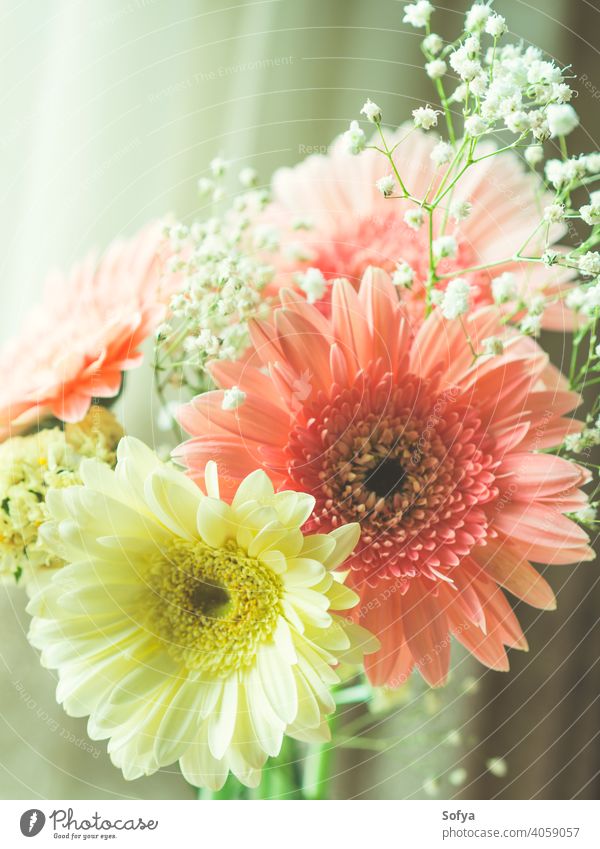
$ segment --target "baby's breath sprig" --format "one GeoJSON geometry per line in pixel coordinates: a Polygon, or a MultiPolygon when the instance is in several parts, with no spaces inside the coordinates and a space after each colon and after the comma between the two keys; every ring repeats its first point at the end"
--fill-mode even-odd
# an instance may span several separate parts
{"type": "MultiPolygon", "coordinates": [[[[476,2],[467,11],[462,32],[448,43],[431,28],[435,7],[427,0],[417,0],[404,6],[403,22],[425,33],[420,47],[425,59],[425,71],[434,86],[440,106],[426,104],[413,109],[413,129],[408,131],[440,132],[438,117],[444,115],[447,138],[440,137],[430,154],[436,170],[422,198],[412,193],[410,175],[404,173],[393,155],[406,136],[392,147],[387,141],[382,109],[368,100],[361,113],[377,127],[376,141],[370,143],[356,120],[347,133],[348,148],[355,154],[371,147],[388,159],[390,175],[378,181],[379,190],[389,202],[399,199],[412,204],[403,214],[406,225],[417,231],[427,227],[429,270],[425,282],[425,315],[436,305],[448,319],[461,321],[468,304],[470,275],[499,269],[492,283],[493,298],[505,324],[512,324],[521,334],[539,336],[545,311],[562,299],[569,310],[577,316],[578,325],[573,340],[569,385],[577,392],[600,383],[600,349],[596,332],[600,315],[600,192],[594,188],[600,179],[600,151],[576,156],[569,152],[568,137],[579,126],[579,118],[572,104],[571,69],[562,67],[536,47],[507,41],[508,22],[493,10],[491,2],[476,2]],[[455,202],[456,189],[469,171],[491,158],[509,152],[520,153],[532,176],[531,189],[539,208],[539,219],[521,245],[509,256],[503,256],[456,271],[444,271],[439,264],[453,253],[461,221],[471,214],[472,204],[462,196],[455,202]],[[513,265],[564,269],[562,281],[578,277],[578,282],[552,289],[550,294],[519,291],[513,275],[502,268],[513,265]],[[571,247],[556,247],[555,242],[567,229],[571,247]],[[449,92],[449,79],[458,77],[458,85],[449,92]],[[545,147],[554,149],[545,162],[545,147]],[[462,121],[462,135],[456,129],[462,121]]],[[[596,402],[594,422],[561,449],[568,454],[596,443],[600,402],[596,402]]],[[[392,280],[400,290],[412,286],[414,272],[401,256],[392,280]]],[[[500,351],[501,340],[487,340],[483,351],[476,351],[467,335],[474,359],[500,351]]]]}
{"type": "MultiPolygon", "coordinates": [[[[544,157],[543,142],[556,139],[562,158],[547,161],[544,171],[547,185],[537,178],[536,194],[540,200],[540,220],[515,254],[462,270],[464,275],[515,262],[554,265],[586,275],[599,273],[592,248],[600,242],[600,192],[577,210],[573,207],[571,193],[600,177],[600,153],[570,158],[567,153],[566,136],[575,129],[580,121],[570,101],[573,95],[567,68],[561,68],[534,46],[525,47],[522,43],[501,43],[509,28],[504,18],[493,11],[491,3],[475,3],[467,12],[462,33],[448,45],[430,28],[434,7],[426,0],[405,5],[403,22],[426,32],[421,47],[426,60],[425,71],[434,83],[443,112],[427,104],[413,110],[413,127],[427,132],[437,128],[439,114],[445,115],[449,141],[440,138],[431,155],[437,169],[444,169],[433,193],[434,176],[423,198],[414,197],[393,155],[402,140],[390,148],[385,135],[382,109],[368,99],[361,113],[376,126],[380,144],[368,144],[364,131],[354,121],[347,135],[349,149],[356,154],[369,147],[382,153],[389,161],[391,172],[377,184],[386,198],[410,200],[418,208],[405,214],[407,224],[417,230],[427,220],[430,234],[430,266],[426,289],[426,311],[431,310],[433,289],[450,274],[438,272],[439,257],[434,249],[434,213],[438,208],[444,211],[439,235],[443,236],[451,219],[457,224],[470,213],[468,200],[459,210],[453,202],[454,191],[468,170],[488,159],[506,152],[523,150],[525,162],[534,172],[544,157]],[[556,227],[575,217],[593,227],[589,237],[568,253],[551,248],[556,227]],[[462,105],[463,137],[456,135],[451,103],[462,105]],[[459,79],[459,86],[448,96],[443,81],[450,67],[459,79]],[[510,134],[501,146],[490,144],[486,136],[510,134]],[[555,194],[551,203],[541,201],[546,188],[555,194]]],[[[541,315],[539,300],[534,311],[529,308],[522,329],[536,335],[541,315]]],[[[520,303],[518,313],[528,306],[520,303]]]]}
{"type": "MultiPolygon", "coordinates": [[[[158,328],[155,341],[154,362],[155,386],[163,408],[169,411],[168,390],[173,389],[188,395],[204,392],[212,386],[205,366],[210,359],[238,359],[249,345],[248,323],[251,318],[265,316],[269,310],[269,300],[264,291],[273,276],[273,270],[258,254],[275,248],[274,235],[265,229],[255,228],[251,238],[248,233],[251,219],[268,203],[268,193],[251,187],[236,198],[233,208],[222,215],[216,214],[204,221],[196,221],[190,226],[180,223],[167,227],[167,234],[173,250],[170,270],[182,276],[182,285],[171,301],[167,321],[158,328]]],[[[247,187],[257,183],[256,171],[246,168],[240,174],[240,182],[247,187]]],[[[227,166],[221,160],[213,162],[211,168],[216,179],[224,175],[227,166]]],[[[221,198],[213,184],[211,189],[213,200],[221,198]]]]}

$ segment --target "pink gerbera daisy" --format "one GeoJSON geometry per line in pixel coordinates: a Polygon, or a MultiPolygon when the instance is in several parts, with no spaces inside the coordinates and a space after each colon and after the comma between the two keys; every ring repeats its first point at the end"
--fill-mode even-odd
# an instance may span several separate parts
{"type": "Polygon", "coordinates": [[[164,314],[173,279],[168,284],[164,274],[162,224],[158,222],[148,226],[130,240],[114,242],[100,259],[91,253],[68,274],[54,273],[47,279],[42,302],[35,307],[26,319],[20,333],[6,344],[0,352],[0,364],[3,376],[0,388],[0,437],[15,433],[49,415],[68,422],[81,421],[89,408],[93,397],[113,397],[119,392],[123,372],[138,365],[143,357],[138,348],[158,324],[164,314]]]}
{"type": "MultiPolygon", "coordinates": [[[[424,286],[429,270],[429,243],[426,225],[416,232],[403,221],[406,211],[417,207],[411,201],[383,197],[375,183],[391,171],[384,155],[371,149],[353,157],[341,137],[334,142],[328,155],[311,155],[295,167],[278,169],[273,178],[273,201],[263,215],[262,224],[272,226],[279,234],[281,242],[279,254],[269,258],[279,270],[274,285],[293,286],[299,269],[317,268],[328,281],[343,276],[357,286],[368,265],[380,266],[391,273],[400,261],[408,263],[415,273],[412,287],[403,298],[413,318],[423,314],[424,286]]],[[[493,267],[464,275],[473,292],[475,305],[491,304],[491,280],[504,272],[515,273],[515,290],[525,297],[543,293],[550,298],[562,290],[572,274],[563,268],[522,262],[497,263],[516,254],[531,237],[526,249],[528,256],[544,251],[546,231],[539,228],[542,207],[551,201],[537,176],[526,172],[520,159],[511,152],[488,157],[470,168],[434,214],[433,238],[443,233],[456,237],[457,255],[442,260],[437,268],[440,274],[460,274],[462,270],[492,263],[493,267]],[[450,207],[468,201],[473,209],[467,218],[459,222],[447,217],[450,207]]],[[[436,168],[430,156],[439,139],[405,125],[389,138],[389,147],[399,144],[393,157],[409,191],[416,198],[432,197],[448,166],[436,168]]],[[[542,323],[549,329],[565,330],[572,326],[572,316],[558,299],[547,307],[542,323]]],[[[556,223],[549,233],[549,243],[558,240],[567,228],[556,223]]],[[[490,143],[480,143],[476,155],[483,158],[494,149],[490,143]]],[[[437,287],[444,288],[447,277],[437,287]]],[[[322,299],[328,303],[328,290],[322,299]]]]}
{"type": "Polygon", "coordinates": [[[379,636],[382,649],[368,661],[367,670],[374,683],[400,684],[415,665],[432,685],[443,684],[448,670],[451,633],[483,663],[497,670],[509,667],[504,646],[526,649],[526,640],[501,587],[543,610],[556,605],[551,588],[530,563],[569,563],[593,557],[585,532],[565,515],[586,505],[586,496],[579,488],[588,478],[582,468],[554,454],[537,452],[560,444],[567,433],[579,430],[582,424],[564,416],[580,402],[577,395],[565,389],[543,351],[530,339],[508,333],[503,354],[474,357],[465,335],[478,353],[485,338],[503,333],[496,308],[481,308],[461,321],[446,321],[437,309],[414,330],[387,274],[380,270],[367,270],[358,292],[345,280],[333,284],[330,317],[286,290],[271,323],[254,321],[252,335],[256,364],[213,362],[210,372],[221,389],[199,396],[180,410],[180,422],[193,437],[176,451],[193,477],[201,479],[207,460],[216,459],[234,487],[256,465],[266,470],[279,488],[311,492],[317,503],[309,522],[311,531],[327,531],[349,521],[361,522],[362,536],[350,562],[349,582],[361,596],[361,623],[379,636]],[[236,386],[246,397],[236,410],[223,409],[223,390],[236,386]]]}

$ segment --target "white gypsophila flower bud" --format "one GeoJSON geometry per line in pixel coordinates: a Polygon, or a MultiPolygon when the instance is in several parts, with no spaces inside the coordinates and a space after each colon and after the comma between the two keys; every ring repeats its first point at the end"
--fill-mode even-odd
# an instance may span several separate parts
{"type": "Polygon", "coordinates": [[[516,281],[513,273],[509,272],[504,272],[492,280],[491,284],[493,301],[499,305],[515,300],[517,293],[516,281]]]}
{"type": "Polygon", "coordinates": [[[210,161],[210,169],[213,176],[218,178],[224,176],[230,164],[222,157],[219,156],[210,161]]]}
{"type": "Polygon", "coordinates": [[[167,322],[164,322],[157,327],[155,332],[157,340],[161,341],[167,338],[171,333],[173,329],[171,325],[167,322]]]}
{"type": "Polygon", "coordinates": [[[529,118],[528,113],[523,110],[516,110],[505,115],[504,122],[507,129],[512,132],[517,134],[521,134],[527,131],[530,127],[529,118]]]}
{"type": "Polygon", "coordinates": [[[582,219],[582,220],[591,226],[593,226],[600,223],[600,204],[596,203],[597,204],[590,204],[579,207],[579,213],[582,219]]]}
{"type": "Polygon", "coordinates": [[[306,295],[309,303],[314,303],[320,299],[324,295],[327,286],[326,281],[321,271],[316,268],[309,268],[302,274],[297,275],[296,279],[300,288],[306,295]]]}
{"type": "Polygon", "coordinates": [[[224,391],[221,408],[226,411],[231,411],[237,409],[243,404],[247,397],[246,393],[240,390],[238,386],[234,386],[224,391]]]}
{"type": "Polygon", "coordinates": [[[438,166],[446,164],[450,162],[454,155],[454,151],[452,145],[444,141],[440,141],[435,146],[431,152],[430,157],[434,164],[438,166]]]}
{"type": "Polygon", "coordinates": [[[434,8],[432,4],[426,0],[417,0],[417,2],[406,6],[404,10],[404,15],[403,22],[408,24],[416,28],[425,28],[429,22],[434,8]]]}
{"type": "Polygon", "coordinates": [[[257,185],[258,181],[258,173],[255,168],[249,167],[244,167],[240,172],[238,176],[239,182],[246,188],[251,188],[257,185]]]}
{"type": "Polygon", "coordinates": [[[477,32],[482,30],[491,13],[489,6],[477,3],[476,3],[467,11],[465,22],[465,30],[469,32],[477,32]]]}
{"type": "Polygon", "coordinates": [[[449,62],[453,69],[464,82],[469,82],[482,73],[482,68],[480,63],[475,59],[470,58],[462,48],[449,55],[449,62]]]}
{"type": "Polygon", "coordinates": [[[382,121],[382,111],[379,106],[368,98],[360,111],[367,119],[370,123],[378,124],[382,121]]]}
{"type": "Polygon", "coordinates": [[[549,126],[547,121],[545,112],[542,108],[538,110],[531,110],[529,113],[529,126],[534,137],[538,141],[544,141],[549,137],[550,133],[549,126]]]}
{"type": "Polygon", "coordinates": [[[579,257],[578,263],[578,267],[581,274],[587,276],[594,276],[600,274],[600,253],[589,251],[579,257]]]}
{"type": "Polygon", "coordinates": [[[488,18],[485,24],[485,32],[487,33],[495,39],[500,37],[506,33],[508,29],[505,18],[497,14],[491,14],[488,18]]]}
{"type": "Polygon", "coordinates": [[[406,211],[403,218],[404,222],[413,230],[419,230],[423,225],[425,218],[425,214],[421,208],[414,208],[406,211]]]}
{"type": "Polygon", "coordinates": [[[479,34],[471,34],[463,43],[461,48],[470,58],[474,58],[480,51],[481,46],[480,43],[480,38],[479,34]]]}
{"type": "Polygon", "coordinates": [[[563,221],[565,216],[565,208],[564,204],[556,203],[545,206],[543,216],[545,221],[551,223],[559,223],[563,221]]]}
{"type": "Polygon", "coordinates": [[[543,313],[546,306],[546,299],[541,295],[537,295],[532,297],[527,305],[529,313],[533,315],[538,315],[543,313]]]}
{"type": "Polygon", "coordinates": [[[488,79],[485,74],[480,74],[471,80],[470,85],[470,89],[472,94],[479,98],[483,97],[486,93],[488,88],[488,79]]]}
{"type": "Polygon", "coordinates": [[[471,213],[473,208],[471,203],[465,200],[461,201],[456,200],[450,206],[449,213],[450,217],[457,221],[461,221],[467,219],[471,213]]]}
{"type": "Polygon", "coordinates": [[[443,294],[443,298],[441,302],[441,310],[444,317],[450,320],[455,319],[468,312],[470,293],[470,287],[468,283],[460,278],[450,280],[443,294]]]}
{"type": "Polygon", "coordinates": [[[436,126],[438,121],[438,112],[437,112],[429,106],[424,107],[420,107],[412,111],[413,119],[415,127],[421,128],[425,130],[428,130],[436,126]]]}
{"type": "Polygon", "coordinates": [[[543,263],[548,267],[554,266],[558,261],[561,255],[557,251],[550,249],[546,249],[543,254],[541,258],[543,263]]]}
{"type": "Polygon", "coordinates": [[[315,255],[306,245],[301,242],[289,242],[283,247],[283,252],[286,258],[293,262],[304,262],[313,260],[315,255]]]}
{"type": "Polygon", "coordinates": [[[391,173],[382,177],[376,181],[376,186],[380,193],[386,198],[391,196],[394,192],[396,185],[394,177],[391,173]]]}
{"type": "Polygon", "coordinates": [[[543,60],[539,58],[535,58],[528,63],[527,72],[527,80],[530,84],[549,85],[555,83],[557,84],[562,82],[562,73],[558,67],[552,62],[543,60]]]}
{"type": "Polygon", "coordinates": [[[572,89],[567,83],[561,82],[562,83],[554,82],[551,87],[551,97],[554,102],[561,104],[567,103],[572,99],[573,93],[572,89]]]}
{"type": "Polygon", "coordinates": [[[466,134],[473,137],[478,136],[485,132],[488,128],[488,126],[484,120],[478,115],[474,115],[465,119],[464,126],[466,134]]]}
{"type": "Polygon", "coordinates": [[[565,165],[561,160],[555,159],[546,161],[544,171],[546,179],[556,188],[560,187],[568,180],[565,167],[565,165]]]}
{"type": "Polygon", "coordinates": [[[169,233],[169,237],[172,244],[176,244],[182,242],[188,238],[190,232],[188,227],[179,221],[178,223],[171,227],[169,233]]]}
{"type": "Polygon", "coordinates": [[[434,240],[432,246],[434,255],[436,259],[456,257],[458,247],[456,240],[453,236],[441,236],[434,240]]]}
{"type": "Polygon", "coordinates": [[[436,55],[442,50],[443,46],[443,40],[438,34],[432,33],[423,40],[423,47],[426,51],[432,55],[436,55]]]}
{"type": "Polygon", "coordinates": [[[460,103],[465,101],[467,97],[468,91],[466,84],[462,83],[454,90],[450,98],[450,101],[460,103]]]}
{"type": "Polygon", "coordinates": [[[565,136],[571,133],[579,124],[579,118],[574,108],[569,104],[549,104],[546,114],[551,137],[565,136]]]}
{"type": "Polygon", "coordinates": [[[566,436],[564,440],[564,445],[567,451],[577,454],[584,448],[584,441],[580,433],[573,433],[566,436]]]}
{"type": "Polygon", "coordinates": [[[412,267],[407,263],[403,261],[399,261],[392,275],[392,281],[395,286],[406,288],[410,288],[414,280],[415,273],[412,267]]]}
{"type": "Polygon", "coordinates": [[[200,196],[203,197],[211,194],[214,189],[214,183],[210,178],[203,177],[198,180],[197,185],[197,189],[200,196]]]}
{"type": "Polygon", "coordinates": [[[596,282],[596,284],[586,289],[585,294],[585,299],[581,309],[584,314],[590,317],[600,314],[600,284],[596,282]]]}
{"type": "Polygon", "coordinates": [[[537,314],[526,314],[520,322],[519,328],[524,335],[538,336],[541,330],[541,315],[537,314]]]}
{"type": "Polygon", "coordinates": [[[596,174],[600,173],[600,152],[594,152],[589,154],[588,154],[583,157],[585,163],[586,171],[591,174],[596,174]]]}
{"type": "Polygon", "coordinates": [[[280,233],[275,227],[267,225],[256,226],[253,238],[253,243],[256,248],[272,253],[278,250],[280,243],[280,233]]]}
{"type": "Polygon", "coordinates": [[[595,205],[600,205],[600,191],[595,191],[590,193],[590,202],[595,205]]]}
{"type": "Polygon", "coordinates": [[[212,199],[214,202],[218,202],[222,200],[225,196],[225,190],[223,187],[219,186],[213,190],[212,199]]]}
{"type": "Polygon", "coordinates": [[[197,350],[201,351],[208,356],[216,356],[220,347],[219,339],[211,333],[211,331],[205,328],[206,329],[201,330],[196,339],[197,345],[197,350]]]}
{"type": "Polygon", "coordinates": [[[532,167],[534,167],[542,161],[544,157],[542,145],[530,145],[524,152],[524,157],[527,163],[532,167]]]}
{"type": "Polygon", "coordinates": [[[586,165],[584,157],[575,157],[564,161],[564,167],[565,181],[568,182],[582,179],[586,173],[586,165]]]}
{"type": "Polygon", "coordinates": [[[565,298],[566,307],[578,313],[585,302],[585,291],[581,286],[576,286],[569,290],[565,298]]]}
{"type": "Polygon", "coordinates": [[[594,524],[596,521],[598,516],[597,509],[597,505],[590,504],[573,513],[574,518],[579,522],[583,524],[594,524]]]}
{"type": "Polygon", "coordinates": [[[502,354],[504,350],[504,346],[503,342],[500,338],[496,337],[489,337],[483,340],[483,348],[485,353],[489,355],[496,356],[502,354]]]}
{"type": "Polygon", "coordinates": [[[171,256],[167,261],[166,265],[168,273],[176,273],[180,271],[185,267],[185,263],[180,257],[176,256],[171,256]]]}
{"type": "Polygon", "coordinates": [[[425,64],[425,68],[426,72],[429,77],[434,80],[443,77],[447,71],[447,66],[445,61],[441,59],[435,59],[425,64]]]}
{"type": "Polygon", "coordinates": [[[354,155],[358,154],[364,150],[366,145],[366,136],[364,132],[360,127],[357,121],[352,121],[349,130],[345,132],[343,137],[348,151],[354,155]]]}

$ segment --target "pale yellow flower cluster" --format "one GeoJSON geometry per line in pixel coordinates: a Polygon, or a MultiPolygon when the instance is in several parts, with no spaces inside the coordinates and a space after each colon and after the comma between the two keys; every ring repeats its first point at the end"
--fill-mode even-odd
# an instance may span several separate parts
{"type": "Polygon", "coordinates": [[[95,458],[112,467],[116,461],[116,447],[124,431],[108,409],[94,405],[81,422],[42,430],[29,435],[13,437],[0,445],[0,576],[27,580],[37,569],[61,566],[63,561],[48,550],[38,533],[38,529],[48,518],[46,495],[51,488],[66,488],[81,483],[78,469],[82,458],[95,458]]]}

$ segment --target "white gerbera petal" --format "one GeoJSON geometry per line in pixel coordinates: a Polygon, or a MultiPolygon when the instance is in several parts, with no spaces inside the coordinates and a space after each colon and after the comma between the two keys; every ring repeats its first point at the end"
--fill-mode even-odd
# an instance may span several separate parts
{"type": "Polygon", "coordinates": [[[268,644],[261,647],[257,654],[257,666],[264,691],[276,715],[285,723],[290,723],[295,718],[297,711],[297,694],[295,681],[290,665],[286,659],[282,657],[273,645],[268,644]]]}
{"type": "Polygon", "coordinates": [[[224,784],[228,773],[228,766],[224,759],[218,761],[211,753],[207,740],[208,730],[206,727],[199,735],[196,741],[190,745],[180,759],[180,765],[184,778],[194,786],[204,786],[214,791],[220,790],[224,784]]]}
{"type": "Polygon", "coordinates": [[[144,486],[144,490],[149,507],[168,529],[179,536],[192,540],[196,534],[196,516],[201,494],[197,487],[189,480],[183,477],[173,469],[166,467],[162,467],[153,472],[147,479],[144,486]]]}
{"type": "Polygon", "coordinates": [[[225,754],[230,744],[234,729],[236,720],[238,701],[238,685],[237,674],[233,674],[226,680],[222,686],[220,698],[215,710],[209,718],[208,735],[208,742],[211,752],[215,758],[220,760],[225,754]]]}
{"type": "Polygon", "coordinates": [[[335,540],[336,546],[332,554],[325,558],[323,562],[327,569],[335,569],[341,565],[349,556],[355,548],[360,536],[360,525],[357,523],[351,523],[335,529],[328,534],[329,538],[335,540]]]}
{"type": "Polygon", "coordinates": [[[299,528],[305,523],[313,511],[315,504],[315,497],[303,493],[284,491],[274,495],[273,500],[273,504],[276,510],[281,523],[291,528],[299,528]]]}
{"type": "Polygon", "coordinates": [[[314,558],[324,563],[336,548],[336,540],[328,534],[316,534],[304,537],[303,545],[300,554],[304,557],[314,558]]]}
{"type": "Polygon", "coordinates": [[[240,483],[232,502],[232,506],[235,510],[247,501],[263,501],[272,499],[274,492],[273,486],[270,480],[264,471],[260,470],[256,470],[249,475],[240,483]]]}
{"type": "Polygon", "coordinates": [[[217,499],[220,497],[220,493],[217,464],[213,461],[209,461],[206,465],[204,473],[205,479],[206,494],[210,497],[217,499]]]}
{"type": "Polygon", "coordinates": [[[322,563],[317,560],[304,557],[295,557],[287,560],[288,566],[288,570],[283,577],[285,585],[291,587],[311,587],[322,579],[325,574],[325,568],[322,563]]]}
{"type": "Polygon", "coordinates": [[[233,517],[233,512],[230,506],[219,500],[207,496],[202,499],[197,510],[196,525],[197,531],[205,542],[213,548],[218,548],[224,545],[227,540],[235,537],[235,525],[233,517]]]}

